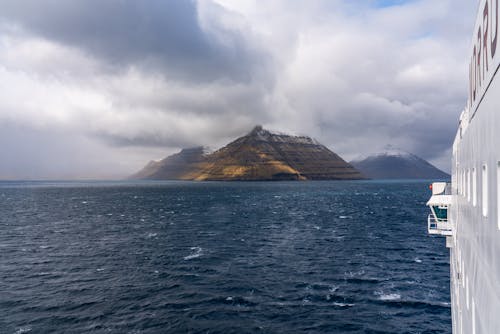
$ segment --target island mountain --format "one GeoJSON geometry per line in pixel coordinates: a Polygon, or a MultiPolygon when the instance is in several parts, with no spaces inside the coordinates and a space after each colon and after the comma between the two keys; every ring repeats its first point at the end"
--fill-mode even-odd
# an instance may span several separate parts
{"type": "Polygon", "coordinates": [[[152,161],[131,178],[142,179],[218,181],[225,181],[296,180],[348,180],[365,178],[362,174],[336,154],[318,142],[309,137],[273,133],[257,126],[248,134],[235,140],[224,147],[212,153],[208,153],[203,147],[185,149],[160,161],[152,161]]]}
{"type": "Polygon", "coordinates": [[[425,160],[413,154],[396,149],[390,148],[383,152],[369,156],[365,158],[352,161],[350,163],[368,177],[375,179],[449,179],[450,175],[440,170],[425,160]]]}

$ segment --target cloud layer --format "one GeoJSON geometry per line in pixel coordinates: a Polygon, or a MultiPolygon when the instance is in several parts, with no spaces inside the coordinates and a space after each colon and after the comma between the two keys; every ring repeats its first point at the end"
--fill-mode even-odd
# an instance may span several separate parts
{"type": "Polygon", "coordinates": [[[198,0],[141,1],[119,0],[104,1],[6,0],[0,4],[0,141],[0,178],[25,178],[124,177],[152,158],[157,159],[182,147],[203,144],[217,147],[261,124],[272,129],[314,136],[347,159],[379,150],[389,143],[437,162],[440,167],[449,168],[449,150],[456,128],[456,120],[466,100],[466,64],[475,6],[463,0],[421,1],[317,1],[198,0]]]}

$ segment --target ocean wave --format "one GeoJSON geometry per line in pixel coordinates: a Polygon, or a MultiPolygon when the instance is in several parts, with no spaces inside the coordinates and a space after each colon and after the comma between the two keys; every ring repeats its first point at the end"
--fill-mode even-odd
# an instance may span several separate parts
{"type": "Polygon", "coordinates": [[[26,327],[22,327],[16,330],[15,334],[20,334],[27,333],[32,331],[32,328],[28,326],[24,326],[26,327]]]}
{"type": "Polygon", "coordinates": [[[408,308],[419,309],[426,309],[430,308],[435,309],[451,309],[451,303],[441,302],[437,302],[407,299],[386,299],[388,300],[381,300],[388,305],[399,308],[403,308],[408,309],[408,308]]]}
{"type": "Polygon", "coordinates": [[[383,279],[367,277],[354,277],[352,278],[344,278],[344,281],[350,284],[365,284],[363,283],[375,284],[386,281],[388,279],[383,279]]]}
{"type": "Polygon", "coordinates": [[[345,308],[354,306],[356,304],[350,303],[346,303],[334,302],[333,305],[336,306],[341,307],[345,307],[345,308]]]}
{"type": "Polygon", "coordinates": [[[357,271],[348,271],[344,272],[344,277],[347,278],[351,278],[360,276],[365,274],[365,270],[359,270],[357,271]]]}
{"type": "Polygon", "coordinates": [[[160,328],[167,332],[303,332],[327,333],[358,332],[397,333],[402,331],[451,333],[449,294],[449,255],[443,244],[431,242],[421,230],[422,225],[407,223],[421,219],[421,209],[410,206],[405,219],[391,219],[391,231],[383,227],[393,212],[384,210],[386,192],[398,197],[396,203],[413,204],[413,196],[420,196],[422,184],[414,184],[415,191],[407,192],[408,185],[391,185],[384,189],[380,200],[372,200],[373,184],[320,182],[298,184],[282,183],[199,183],[147,185],[142,188],[95,188],[41,191],[37,196],[41,205],[32,205],[32,197],[16,191],[15,203],[4,202],[0,235],[0,250],[9,256],[0,257],[4,297],[0,299],[0,333],[11,334],[51,333],[63,330],[69,333],[110,331],[120,333],[148,332],[160,328]],[[231,201],[227,186],[241,191],[241,201],[231,201]],[[269,198],[278,188],[281,206],[269,202],[269,198]],[[324,196],[346,186],[349,190],[338,196],[324,196]],[[174,205],[179,193],[185,197],[179,208],[174,205]],[[352,193],[366,191],[367,196],[353,199],[352,193]],[[67,201],[67,196],[79,195],[77,200],[67,201]],[[134,191],[141,195],[140,200],[133,200],[134,191]],[[15,294],[8,291],[24,291],[27,285],[26,294],[15,294]],[[87,206],[79,203],[88,200],[87,206]],[[106,213],[113,213],[113,220],[106,213]]]}
{"type": "Polygon", "coordinates": [[[183,258],[185,260],[189,260],[194,259],[200,257],[203,253],[203,249],[200,247],[191,247],[190,249],[195,252],[188,255],[183,258]]]}
{"type": "Polygon", "coordinates": [[[399,300],[401,299],[401,295],[397,293],[388,293],[388,294],[381,292],[377,292],[374,294],[378,295],[378,299],[382,301],[392,301],[399,300]]]}

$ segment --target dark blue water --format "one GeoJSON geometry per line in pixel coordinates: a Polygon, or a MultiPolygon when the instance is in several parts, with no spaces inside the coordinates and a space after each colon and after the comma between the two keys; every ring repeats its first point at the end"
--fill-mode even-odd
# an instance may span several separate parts
{"type": "Polygon", "coordinates": [[[352,333],[451,333],[449,294],[449,257],[443,239],[426,236],[426,202],[428,197],[427,182],[357,182],[217,183],[0,183],[0,333],[352,333]]]}

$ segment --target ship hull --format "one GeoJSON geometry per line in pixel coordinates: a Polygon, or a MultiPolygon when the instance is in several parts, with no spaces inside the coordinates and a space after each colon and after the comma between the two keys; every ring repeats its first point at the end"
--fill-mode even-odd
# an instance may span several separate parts
{"type": "Polygon", "coordinates": [[[450,274],[453,333],[468,334],[491,333],[500,333],[500,159],[500,83],[498,71],[500,67],[499,8],[499,0],[481,0],[478,4],[476,23],[474,28],[470,53],[468,100],[465,110],[461,113],[459,128],[453,146],[452,175],[452,202],[449,215],[453,226],[453,234],[446,243],[450,248],[450,274]]]}
{"type": "Polygon", "coordinates": [[[453,324],[453,333],[500,333],[500,219],[498,210],[500,182],[500,80],[495,76],[483,98],[474,113],[470,111],[464,115],[461,128],[455,140],[453,151],[452,182],[453,200],[450,212],[450,217],[455,229],[450,250],[452,320],[453,324]]]}

